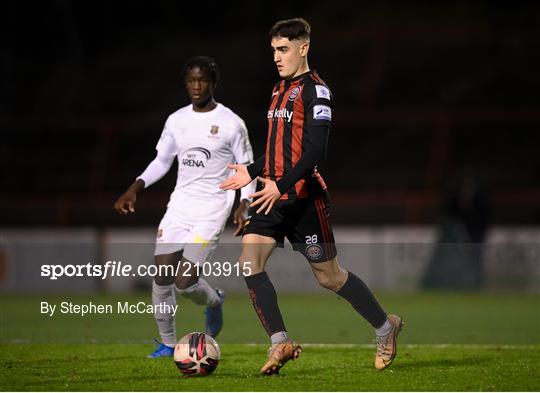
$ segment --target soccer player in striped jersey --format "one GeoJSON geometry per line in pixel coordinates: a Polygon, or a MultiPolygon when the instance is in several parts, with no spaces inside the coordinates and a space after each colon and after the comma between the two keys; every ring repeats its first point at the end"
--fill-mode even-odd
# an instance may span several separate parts
{"type": "Polygon", "coordinates": [[[268,134],[265,154],[250,165],[228,165],[237,172],[221,184],[221,189],[239,189],[257,177],[263,188],[253,194],[254,198],[243,234],[243,245],[240,261],[250,261],[252,274],[245,278],[254,307],[271,341],[268,360],[261,369],[261,373],[266,375],[277,374],[284,364],[300,355],[301,347],[290,339],[278,305],[276,291],[264,269],[267,261],[276,246],[282,247],[286,236],[294,248],[306,257],[319,284],[349,301],[353,308],[373,326],[377,337],[377,350],[375,358],[375,367],[381,370],[390,365],[396,354],[396,340],[403,323],[398,315],[387,315],[369,289],[359,277],[339,266],[332,228],[329,221],[329,200],[326,185],[316,166],[325,157],[332,121],[333,97],[329,88],[314,70],[310,70],[307,57],[310,46],[310,25],[302,18],[278,21],[270,31],[271,46],[277,70],[282,80],[276,84],[272,91],[268,113],[268,134]]]}
{"type": "MultiPolygon", "coordinates": [[[[244,121],[231,110],[214,99],[214,91],[219,79],[218,69],[214,60],[206,56],[198,56],[187,60],[184,69],[184,83],[192,103],[176,111],[169,116],[156,147],[157,156],[115,204],[115,209],[123,215],[134,211],[137,192],[156,182],[168,172],[175,158],[178,162],[177,182],[157,231],[155,254],[155,265],[173,266],[179,273],[176,277],[171,274],[161,274],[153,278],[152,299],[154,304],[166,304],[172,306],[176,304],[176,292],[198,304],[206,306],[206,332],[214,337],[220,332],[223,323],[222,308],[224,293],[221,289],[212,288],[188,263],[205,263],[216,247],[234,203],[235,192],[220,190],[217,186],[232,173],[226,166],[232,160],[245,165],[253,163],[253,153],[244,121]]],[[[173,355],[176,342],[175,319],[170,313],[155,313],[155,317],[162,342],[149,357],[153,358],[173,355]]],[[[250,200],[249,196],[255,189],[254,182],[240,191],[240,205],[233,214],[238,235],[242,229],[250,200]]]]}

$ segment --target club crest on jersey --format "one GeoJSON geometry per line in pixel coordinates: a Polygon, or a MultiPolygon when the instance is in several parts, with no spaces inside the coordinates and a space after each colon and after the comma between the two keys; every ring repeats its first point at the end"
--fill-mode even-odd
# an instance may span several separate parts
{"type": "Polygon", "coordinates": [[[300,87],[296,87],[290,92],[288,100],[290,101],[294,101],[298,95],[300,91],[300,87]]]}
{"type": "Polygon", "coordinates": [[[183,154],[180,162],[182,166],[190,167],[195,167],[199,168],[200,167],[204,168],[206,163],[211,157],[210,151],[204,148],[200,147],[196,147],[186,150],[183,154]]]}
{"type": "Polygon", "coordinates": [[[212,135],[216,135],[218,132],[219,128],[220,127],[216,125],[212,125],[210,131],[210,132],[212,135]]]}
{"type": "Polygon", "coordinates": [[[157,238],[161,238],[163,235],[163,229],[160,228],[157,233],[157,238]]]}
{"type": "Polygon", "coordinates": [[[306,253],[309,258],[313,260],[319,259],[322,255],[322,249],[320,245],[316,244],[311,244],[306,247],[306,253]]]}

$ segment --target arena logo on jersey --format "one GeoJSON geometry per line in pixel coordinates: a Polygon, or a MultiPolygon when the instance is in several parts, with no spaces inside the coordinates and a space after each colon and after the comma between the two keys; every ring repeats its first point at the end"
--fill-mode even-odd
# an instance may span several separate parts
{"type": "Polygon", "coordinates": [[[290,92],[288,100],[290,101],[294,101],[300,92],[300,87],[296,87],[290,92]]]}
{"type": "Polygon", "coordinates": [[[287,122],[290,122],[292,118],[293,114],[293,112],[288,110],[285,108],[281,109],[269,110],[267,116],[269,118],[273,118],[273,122],[280,118],[283,118],[287,120],[287,122]]]}
{"type": "Polygon", "coordinates": [[[323,98],[329,100],[330,100],[330,93],[329,89],[325,86],[321,85],[317,85],[315,86],[316,90],[316,94],[317,98],[323,98]]]}
{"type": "Polygon", "coordinates": [[[326,120],[331,121],[332,117],[331,109],[329,106],[325,105],[315,105],[313,109],[313,119],[316,120],[326,120]]]}
{"type": "Polygon", "coordinates": [[[205,167],[206,162],[211,158],[211,154],[209,150],[201,147],[194,147],[196,148],[191,148],[185,151],[182,157],[181,164],[188,167],[205,167]]]}

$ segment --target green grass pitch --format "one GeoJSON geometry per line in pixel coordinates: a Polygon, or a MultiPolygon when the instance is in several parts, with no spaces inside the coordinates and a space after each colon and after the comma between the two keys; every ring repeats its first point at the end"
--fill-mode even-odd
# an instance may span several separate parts
{"type": "MultiPolygon", "coordinates": [[[[405,326],[399,341],[398,356],[390,368],[380,373],[373,368],[373,333],[368,324],[355,314],[348,303],[330,294],[297,295],[284,293],[279,299],[290,335],[304,345],[302,356],[282,369],[280,376],[264,377],[257,374],[265,359],[267,338],[252,308],[247,294],[228,296],[225,306],[225,327],[218,339],[222,349],[222,360],[215,373],[205,378],[186,378],[179,375],[171,359],[148,360],[145,356],[152,350],[151,339],[157,335],[152,315],[104,315],[47,317],[39,313],[39,301],[59,302],[65,300],[80,303],[91,301],[103,304],[124,300],[150,300],[148,293],[126,296],[85,295],[0,296],[0,390],[6,391],[294,391],[540,391],[540,299],[537,295],[485,294],[463,293],[379,294],[380,302],[391,312],[398,312],[405,319],[405,326]]],[[[178,338],[189,332],[202,330],[204,309],[179,298],[181,310],[177,318],[178,338]]]]}

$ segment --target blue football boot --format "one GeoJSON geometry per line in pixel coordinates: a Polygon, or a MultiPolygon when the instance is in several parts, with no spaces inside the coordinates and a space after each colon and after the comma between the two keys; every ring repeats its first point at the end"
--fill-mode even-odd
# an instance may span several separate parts
{"type": "Polygon", "coordinates": [[[223,304],[225,296],[225,292],[219,288],[215,288],[216,292],[221,300],[217,306],[211,307],[207,307],[205,313],[206,317],[205,330],[206,334],[207,334],[214,338],[218,335],[222,328],[223,324],[223,304]]]}
{"type": "Polygon", "coordinates": [[[168,357],[172,357],[174,353],[174,348],[168,346],[156,340],[154,340],[158,345],[154,352],[148,355],[147,357],[150,358],[168,357]]]}

